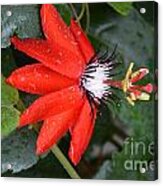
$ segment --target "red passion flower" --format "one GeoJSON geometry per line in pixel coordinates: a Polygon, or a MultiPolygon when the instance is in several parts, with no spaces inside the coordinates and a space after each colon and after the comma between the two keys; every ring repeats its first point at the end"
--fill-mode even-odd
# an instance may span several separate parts
{"type": "MultiPolygon", "coordinates": [[[[71,135],[71,139],[69,151],[69,157],[75,166],[77,165],[86,149],[89,143],[93,130],[97,113],[97,106],[102,102],[107,100],[109,95],[111,95],[110,86],[114,86],[123,89],[125,84],[124,81],[117,82],[111,81],[111,71],[114,67],[113,61],[114,55],[99,58],[96,54],[90,42],[82,30],[72,18],[69,28],[64,22],[54,6],[49,4],[46,4],[41,6],[41,21],[45,39],[20,39],[15,36],[11,38],[12,44],[19,50],[34,58],[40,62],[31,65],[27,65],[14,71],[6,81],[13,86],[23,91],[35,94],[42,95],[34,103],[30,105],[28,109],[21,115],[19,125],[21,127],[29,124],[33,124],[39,121],[44,121],[37,140],[36,151],[38,155],[45,152],[56,143],[65,133],[69,131],[71,135]]],[[[134,92],[134,95],[137,95],[135,91],[137,87],[129,87],[124,91],[134,92]]],[[[142,78],[137,76],[137,80],[142,78]]]]}

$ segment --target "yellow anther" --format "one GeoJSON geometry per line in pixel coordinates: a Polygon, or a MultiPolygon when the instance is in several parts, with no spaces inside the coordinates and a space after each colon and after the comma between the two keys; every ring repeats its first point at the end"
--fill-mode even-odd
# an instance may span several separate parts
{"type": "Polygon", "coordinates": [[[128,79],[129,80],[132,73],[132,71],[134,64],[135,63],[131,62],[126,73],[125,79],[128,79]]]}
{"type": "Polygon", "coordinates": [[[132,74],[132,71],[134,64],[135,63],[131,62],[126,73],[124,80],[122,80],[122,88],[125,93],[126,93],[130,85],[130,78],[132,74]]]}
{"type": "Polygon", "coordinates": [[[129,83],[128,80],[124,80],[126,79],[122,80],[122,88],[123,92],[125,92],[126,93],[129,87],[129,83]]]}
{"type": "Polygon", "coordinates": [[[138,96],[138,99],[141,100],[146,101],[150,100],[150,95],[148,93],[142,92],[140,96],[138,96]]]}
{"type": "MultiPolygon", "coordinates": [[[[141,69],[137,71],[133,72],[132,71],[134,64],[135,63],[131,62],[127,70],[125,77],[122,81],[122,89],[125,94],[125,96],[130,105],[134,106],[135,105],[135,101],[140,100],[144,101],[148,101],[150,99],[150,95],[149,94],[144,92],[140,92],[140,95],[131,91],[130,92],[130,88],[132,85],[131,79],[136,78],[134,77],[140,76],[138,75],[143,72],[141,70],[145,71],[143,70],[145,69],[141,69]]],[[[147,68],[145,73],[147,74],[149,71],[147,68]]]]}
{"type": "Polygon", "coordinates": [[[131,97],[132,101],[136,101],[137,98],[134,93],[131,92],[130,95],[130,99],[131,97]]]}
{"type": "Polygon", "coordinates": [[[128,96],[126,98],[130,105],[134,106],[135,104],[133,100],[128,96]]]}

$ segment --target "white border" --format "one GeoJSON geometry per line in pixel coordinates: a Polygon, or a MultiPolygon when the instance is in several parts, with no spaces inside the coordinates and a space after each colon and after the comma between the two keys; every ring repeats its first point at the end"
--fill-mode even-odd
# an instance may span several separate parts
{"type": "MultiPolygon", "coordinates": [[[[159,4],[159,87],[159,138],[159,180],[158,180],[154,182],[131,181],[114,181],[86,180],[76,180],[46,179],[40,179],[14,178],[0,178],[0,184],[3,186],[3,185],[7,186],[11,185],[14,186],[38,186],[45,186],[46,183],[49,186],[55,185],[60,186],[64,185],[67,186],[73,185],[84,186],[82,185],[87,186],[87,185],[92,186],[98,186],[96,185],[105,186],[112,186],[110,185],[118,186],[121,184],[122,186],[124,185],[126,186],[137,185],[137,184],[145,186],[146,185],[153,185],[158,184],[156,185],[161,185],[163,184],[163,180],[161,177],[163,173],[163,163],[162,159],[163,155],[163,150],[162,146],[163,142],[163,133],[162,135],[163,129],[163,121],[161,115],[163,109],[163,107],[161,111],[162,99],[163,91],[161,82],[163,82],[163,59],[161,55],[161,52],[163,49],[163,2],[162,0],[156,0],[159,4]]],[[[0,4],[34,4],[51,3],[72,2],[96,2],[100,1],[101,2],[106,2],[103,0],[79,0],[81,1],[73,0],[69,0],[71,1],[65,0],[27,0],[29,1],[22,0],[24,1],[15,0],[9,1],[11,0],[1,0],[0,4]]],[[[115,1],[119,1],[117,0],[111,0],[112,2],[115,1]]]]}
{"type": "MultiPolygon", "coordinates": [[[[7,0],[1,0],[0,4],[36,4],[51,3],[66,3],[66,2],[70,3],[74,3],[79,2],[77,3],[84,2],[108,2],[106,1],[111,2],[129,2],[132,0],[27,0],[29,1],[25,0],[21,1],[17,0],[11,0],[13,1],[7,0]]],[[[144,0],[134,0],[131,2],[136,1],[146,1],[144,0]]],[[[159,2],[159,1],[160,0],[156,1],[159,2]]]]}

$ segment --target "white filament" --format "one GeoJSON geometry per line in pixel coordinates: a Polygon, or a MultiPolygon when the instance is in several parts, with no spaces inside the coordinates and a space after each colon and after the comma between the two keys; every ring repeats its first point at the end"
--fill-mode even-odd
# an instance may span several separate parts
{"type": "Polygon", "coordinates": [[[103,82],[111,78],[108,78],[109,72],[109,70],[111,70],[111,66],[110,68],[106,65],[104,64],[93,63],[88,66],[93,68],[90,68],[95,71],[89,71],[89,69],[85,71],[84,75],[85,79],[83,82],[83,85],[85,89],[92,93],[95,97],[100,99],[102,98],[104,94],[108,93],[109,86],[103,82]],[[92,79],[91,77],[87,77],[87,75],[92,76],[92,79]]]}

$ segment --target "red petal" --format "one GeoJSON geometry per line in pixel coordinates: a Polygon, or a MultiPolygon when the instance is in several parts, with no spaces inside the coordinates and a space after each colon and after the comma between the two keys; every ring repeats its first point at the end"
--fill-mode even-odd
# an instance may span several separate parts
{"type": "Polygon", "coordinates": [[[85,151],[89,143],[90,139],[92,135],[93,130],[96,116],[96,109],[94,109],[94,117],[92,114],[91,108],[89,102],[86,100],[81,111],[81,113],[78,119],[76,124],[71,132],[72,137],[69,152],[69,156],[74,165],[77,165],[80,160],[82,155],[85,151]]]}
{"type": "Polygon", "coordinates": [[[36,59],[42,63],[46,66],[57,72],[62,74],[71,78],[78,78],[81,74],[83,70],[83,61],[77,56],[75,51],[73,52],[59,46],[60,45],[51,46],[47,41],[39,39],[22,39],[22,40],[15,36],[15,37],[12,38],[11,41],[15,46],[17,49],[36,59]],[[70,69],[71,66],[71,71],[70,69]]]}
{"type": "Polygon", "coordinates": [[[153,85],[150,83],[146,84],[148,85],[142,86],[142,90],[143,90],[149,93],[152,93],[153,89],[153,85]]]}
{"type": "Polygon", "coordinates": [[[23,126],[30,123],[34,123],[38,121],[44,120],[54,115],[59,114],[70,109],[71,108],[75,107],[77,103],[81,101],[83,94],[76,84],[75,85],[64,89],[63,90],[48,94],[37,99],[21,116],[20,121],[20,126],[23,126]]]}
{"type": "Polygon", "coordinates": [[[148,85],[134,85],[128,90],[130,91],[134,91],[136,89],[144,91],[148,93],[152,93],[152,92],[154,88],[152,84],[150,83],[146,84],[148,85]]]}
{"type": "Polygon", "coordinates": [[[147,68],[140,68],[139,70],[133,73],[131,78],[131,82],[134,83],[140,80],[146,75],[150,72],[149,71],[147,68]]]}
{"type": "Polygon", "coordinates": [[[79,44],[80,48],[84,55],[87,63],[89,62],[91,58],[95,55],[95,52],[90,42],[87,37],[83,31],[76,22],[72,19],[71,22],[70,28],[79,44]]]}
{"type": "Polygon", "coordinates": [[[69,50],[77,55],[79,60],[82,60],[84,64],[84,60],[79,48],[78,44],[75,39],[73,35],[70,30],[65,23],[62,18],[57,11],[57,10],[53,5],[49,4],[43,4],[41,10],[41,17],[42,25],[45,36],[48,40],[50,42],[54,44],[55,45],[59,45],[66,49],[67,50],[69,50]]]}
{"type": "Polygon", "coordinates": [[[74,124],[76,117],[76,113],[75,115],[76,109],[77,108],[73,109],[72,109],[66,112],[64,112],[58,115],[53,116],[45,120],[43,125],[39,134],[39,136],[37,140],[37,154],[41,154],[48,150],[51,147],[67,132],[69,127],[74,124]]]}
{"type": "Polygon", "coordinates": [[[134,99],[136,99],[140,96],[142,92],[138,90],[133,90],[130,94],[134,96],[134,99]]]}
{"type": "Polygon", "coordinates": [[[72,80],[53,71],[41,64],[35,64],[31,65],[27,65],[14,71],[6,81],[13,86],[23,91],[36,94],[45,94],[59,90],[75,84],[76,83],[72,80]]]}

